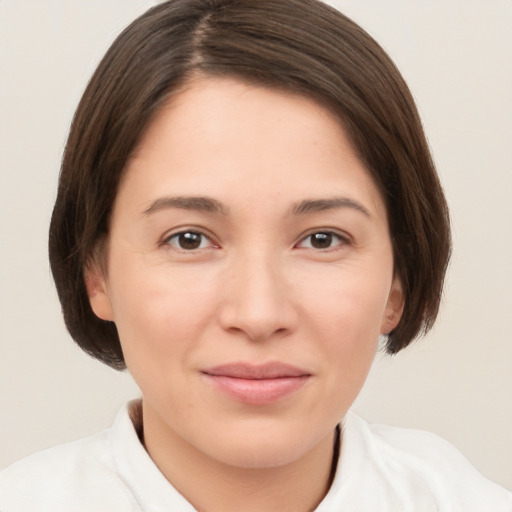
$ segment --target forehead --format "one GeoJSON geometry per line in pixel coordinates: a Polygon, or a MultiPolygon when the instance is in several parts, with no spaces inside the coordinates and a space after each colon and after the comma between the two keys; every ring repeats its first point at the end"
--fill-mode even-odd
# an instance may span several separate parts
{"type": "Polygon", "coordinates": [[[304,133],[312,143],[329,135],[341,135],[346,138],[342,120],[329,109],[310,97],[281,88],[273,88],[257,85],[236,77],[212,77],[198,75],[177,89],[158,110],[131,155],[135,157],[140,156],[141,152],[149,150],[161,141],[160,136],[170,136],[173,126],[175,130],[174,137],[179,133],[184,137],[191,135],[200,143],[225,143],[224,135],[240,135],[240,129],[251,130],[247,134],[262,135],[272,128],[276,130],[287,128],[280,133],[280,139],[284,141],[292,123],[299,128],[308,128],[310,133],[304,133]]]}
{"type": "Polygon", "coordinates": [[[361,195],[377,209],[383,209],[380,195],[367,170],[358,157],[339,119],[326,108],[307,97],[278,90],[254,86],[235,79],[219,78],[204,78],[194,81],[169,99],[155,116],[130,159],[120,189],[120,193],[129,185],[142,194],[151,195],[162,193],[177,195],[206,195],[215,197],[223,202],[252,199],[274,193],[294,201],[301,200],[306,192],[312,197],[324,197],[342,194],[361,195]]]}

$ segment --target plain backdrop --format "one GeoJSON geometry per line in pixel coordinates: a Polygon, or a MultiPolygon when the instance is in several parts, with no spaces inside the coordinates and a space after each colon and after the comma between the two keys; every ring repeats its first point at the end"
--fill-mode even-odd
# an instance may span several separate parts
{"type": "MultiPolygon", "coordinates": [[[[463,452],[484,475],[512,489],[512,235],[512,0],[340,0],[331,2],[369,31],[391,55],[407,80],[416,98],[452,212],[454,248],[441,315],[433,332],[394,358],[378,356],[368,382],[353,408],[368,420],[429,430],[443,436],[463,452]]],[[[64,328],[47,261],[47,229],[55,194],[60,158],[73,111],[90,74],[112,40],[127,23],[155,2],[141,0],[0,0],[0,211],[1,233],[0,270],[0,469],[20,457],[49,446],[88,435],[109,426],[122,402],[140,394],[128,374],[116,372],[87,357],[74,345],[64,328]]]]}

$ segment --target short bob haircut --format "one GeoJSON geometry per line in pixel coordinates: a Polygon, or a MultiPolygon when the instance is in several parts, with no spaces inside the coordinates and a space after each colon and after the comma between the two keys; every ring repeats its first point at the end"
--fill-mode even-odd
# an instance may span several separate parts
{"type": "Polygon", "coordinates": [[[117,369],[126,368],[115,324],[95,317],[90,306],[84,280],[84,269],[92,260],[100,242],[109,233],[109,219],[125,164],[160,107],[193,78],[204,76],[237,78],[247,83],[308,96],[337,115],[358,154],[380,191],[387,207],[394,257],[394,267],[404,289],[405,303],[402,319],[387,340],[386,351],[393,355],[430,329],[437,315],[451,246],[448,209],[414,102],[405,82],[385,51],[361,28],[338,11],[317,0],[172,0],[153,7],[127,27],[116,39],[92,76],[76,111],[63,157],[57,197],[51,221],[49,241],[50,263],[68,330],[76,342],[90,355],[117,369]]]}

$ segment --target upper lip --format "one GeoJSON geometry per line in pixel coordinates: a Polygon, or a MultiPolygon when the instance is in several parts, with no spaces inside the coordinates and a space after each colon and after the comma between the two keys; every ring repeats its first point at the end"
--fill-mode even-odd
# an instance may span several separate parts
{"type": "Polygon", "coordinates": [[[246,363],[231,363],[220,365],[203,370],[202,373],[212,376],[220,376],[251,380],[258,380],[284,378],[303,377],[311,375],[308,371],[285,363],[277,362],[270,362],[263,364],[257,365],[246,363]]]}

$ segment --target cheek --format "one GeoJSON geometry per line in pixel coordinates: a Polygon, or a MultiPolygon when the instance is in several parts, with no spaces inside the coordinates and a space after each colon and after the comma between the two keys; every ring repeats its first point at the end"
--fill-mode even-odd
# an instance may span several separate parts
{"type": "Polygon", "coordinates": [[[391,281],[391,272],[372,272],[371,268],[340,267],[336,269],[326,268],[324,272],[316,272],[314,278],[301,280],[299,295],[302,297],[300,301],[302,305],[304,318],[309,318],[326,338],[337,344],[348,348],[352,345],[356,345],[354,349],[358,348],[367,343],[373,344],[378,338],[383,317],[385,313],[391,281]]]}
{"type": "Polygon", "coordinates": [[[365,382],[373,362],[377,348],[382,307],[382,299],[370,300],[360,287],[351,288],[346,280],[343,287],[329,285],[323,288],[328,290],[322,301],[310,301],[308,314],[303,314],[304,339],[310,344],[309,348],[314,351],[310,358],[317,363],[315,368],[318,372],[320,390],[315,389],[316,393],[307,414],[312,418],[319,418],[322,424],[333,425],[343,417],[358,395],[365,382]]]}
{"type": "Polygon", "coordinates": [[[343,401],[342,408],[348,406],[358,393],[365,380],[376,353],[383,315],[385,311],[391,278],[387,279],[385,274],[374,274],[366,270],[346,272],[341,271],[327,275],[316,273],[316,280],[309,281],[309,285],[302,290],[304,309],[301,316],[304,320],[304,327],[308,329],[307,338],[315,340],[316,350],[322,353],[322,370],[328,381],[328,393],[343,401]]]}
{"type": "Polygon", "coordinates": [[[112,300],[115,321],[129,368],[134,366],[151,365],[154,372],[168,364],[178,363],[198,342],[205,327],[215,313],[217,295],[215,283],[205,275],[200,280],[186,272],[175,272],[163,266],[152,267],[146,265],[139,271],[135,268],[119,267],[117,273],[112,276],[114,294],[112,300]]]}

